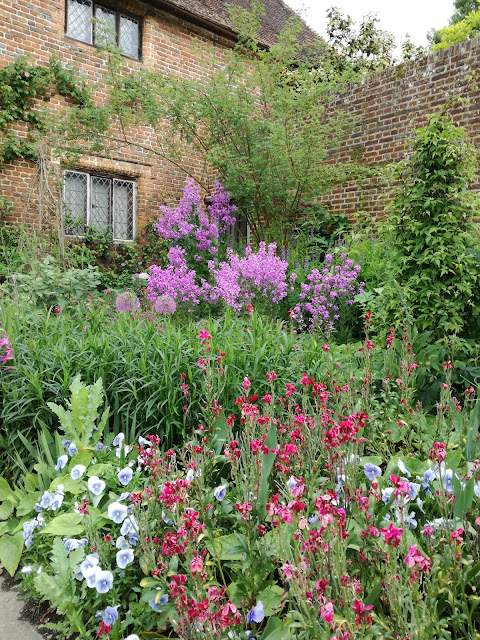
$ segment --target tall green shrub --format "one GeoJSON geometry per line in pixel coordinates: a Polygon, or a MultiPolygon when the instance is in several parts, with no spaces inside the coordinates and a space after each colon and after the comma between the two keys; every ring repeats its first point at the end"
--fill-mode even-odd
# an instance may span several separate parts
{"type": "Polygon", "coordinates": [[[478,267],[474,255],[475,229],[473,221],[475,197],[468,189],[475,179],[476,154],[464,130],[454,125],[444,115],[434,114],[429,117],[427,125],[418,130],[411,143],[411,155],[401,164],[398,184],[388,222],[393,252],[398,272],[398,280],[407,290],[412,314],[419,328],[433,331],[436,337],[462,331],[474,310],[474,298],[478,280],[478,267]]]}

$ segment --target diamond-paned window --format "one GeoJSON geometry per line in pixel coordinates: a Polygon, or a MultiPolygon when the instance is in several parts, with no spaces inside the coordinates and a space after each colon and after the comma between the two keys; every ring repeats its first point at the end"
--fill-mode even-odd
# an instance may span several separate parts
{"type": "Polygon", "coordinates": [[[136,183],[130,180],[75,171],[65,171],[63,195],[65,218],[65,235],[78,236],[83,236],[85,226],[89,226],[101,231],[111,231],[115,241],[132,241],[135,233],[136,194],[136,183]]]}
{"type": "Polygon", "coordinates": [[[111,8],[90,0],[66,0],[66,35],[83,42],[101,47],[114,43],[124,55],[139,60],[141,51],[141,19],[111,8]]]}

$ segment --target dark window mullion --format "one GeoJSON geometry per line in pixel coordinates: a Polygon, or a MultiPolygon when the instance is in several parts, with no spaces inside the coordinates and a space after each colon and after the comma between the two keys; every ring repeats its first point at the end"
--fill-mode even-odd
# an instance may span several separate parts
{"type": "Polygon", "coordinates": [[[110,178],[110,190],[109,213],[109,226],[112,234],[113,236],[114,226],[114,218],[113,220],[114,214],[114,180],[110,178]]]}

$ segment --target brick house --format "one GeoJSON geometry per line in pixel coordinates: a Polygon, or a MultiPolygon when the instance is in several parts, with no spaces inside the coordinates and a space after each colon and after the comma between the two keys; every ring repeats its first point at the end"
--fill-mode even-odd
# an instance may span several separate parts
{"type": "MultiPolygon", "coordinates": [[[[213,52],[220,65],[224,54],[237,40],[229,21],[227,0],[69,0],[0,0],[0,66],[6,65],[18,56],[30,56],[35,64],[46,65],[51,55],[55,53],[65,65],[74,65],[88,82],[96,81],[104,68],[105,59],[95,47],[105,39],[113,38],[125,57],[127,69],[148,68],[201,80],[204,71],[199,62],[199,52],[213,52]],[[99,25],[108,25],[109,29],[102,32],[99,25]]],[[[129,148],[120,150],[112,157],[92,156],[83,158],[74,170],[64,171],[64,200],[75,223],[88,224],[100,229],[112,228],[116,241],[132,241],[143,225],[157,215],[158,206],[162,200],[177,197],[185,183],[185,173],[166,161],[149,158],[147,154],[129,148]]],[[[0,199],[8,199],[13,205],[13,213],[9,214],[9,222],[38,227],[38,206],[35,188],[35,163],[20,158],[0,172],[0,199]]],[[[268,47],[293,13],[282,0],[266,0],[266,13],[258,39],[268,47]]],[[[201,158],[184,156],[183,162],[189,169],[208,172],[201,158]]],[[[314,35],[305,24],[301,37],[309,40],[314,35]]],[[[55,98],[50,104],[62,109],[66,104],[63,99],[55,98]]],[[[149,130],[138,130],[139,140],[148,140],[149,130]]],[[[232,0],[244,8],[250,5],[249,0],[232,0]]]]}

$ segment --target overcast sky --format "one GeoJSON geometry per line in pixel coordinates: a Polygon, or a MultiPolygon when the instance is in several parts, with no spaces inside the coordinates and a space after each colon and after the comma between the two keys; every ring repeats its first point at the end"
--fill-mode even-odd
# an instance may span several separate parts
{"type": "Polygon", "coordinates": [[[447,25],[450,17],[454,11],[454,0],[327,0],[284,0],[287,4],[296,10],[306,8],[306,12],[303,16],[311,27],[320,34],[325,34],[326,16],[326,10],[331,6],[336,6],[345,14],[349,14],[356,22],[367,13],[376,13],[380,19],[380,27],[394,34],[399,42],[403,41],[405,34],[409,34],[416,45],[424,47],[427,43],[426,34],[432,27],[439,28],[447,25]]]}

